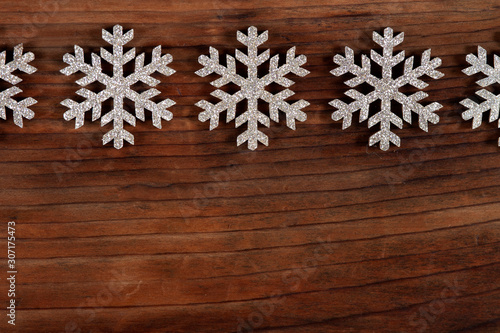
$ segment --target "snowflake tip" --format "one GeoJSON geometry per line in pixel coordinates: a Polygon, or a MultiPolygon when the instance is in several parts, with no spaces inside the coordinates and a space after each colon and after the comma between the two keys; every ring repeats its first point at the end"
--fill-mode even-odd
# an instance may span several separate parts
{"type": "Polygon", "coordinates": [[[480,46],[478,46],[478,57],[475,59],[478,59],[480,62],[485,63],[487,60],[487,50],[484,48],[480,46]]]}
{"type": "Polygon", "coordinates": [[[495,54],[494,55],[494,68],[498,70],[500,70],[500,56],[499,56],[495,54]]]}
{"type": "Polygon", "coordinates": [[[237,40],[244,45],[251,47],[256,47],[264,43],[268,40],[268,31],[265,31],[259,35],[258,30],[255,26],[250,26],[247,31],[248,35],[246,35],[240,31],[237,31],[237,40]]]}
{"type": "Polygon", "coordinates": [[[113,28],[113,34],[112,34],[105,29],[102,29],[102,39],[109,43],[110,44],[116,46],[122,46],[126,44],[131,41],[134,37],[134,31],[133,29],[129,30],[126,34],[123,34],[123,27],[120,25],[115,25],[113,28]]]}
{"type": "Polygon", "coordinates": [[[257,130],[255,131],[248,129],[237,137],[237,146],[239,146],[247,141],[247,145],[248,149],[253,150],[251,151],[256,150],[258,146],[258,141],[266,146],[268,146],[269,142],[268,143],[268,138],[265,134],[260,131],[257,130]]]}
{"type": "Polygon", "coordinates": [[[134,145],[134,136],[129,132],[123,129],[113,129],[105,134],[102,139],[103,145],[105,145],[113,140],[113,145],[115,149],[119,149],[123,148],[124,144],[124,140],[125,141],[133,145],[134,145]]]}
{"type": "Polygon", "coordinates": [[[14,49],[14,59],[18,61],[18,69],[28,74],[32,74],[38,70],[33,66],[29,65],[29,62],[34,61],[35,57],[34,53],[30,52],[28,52],[23,55],[23,44],[18,44],[14,49]]]}
{"type": "Polygon", "coordinates": [[[394,35],[394,31],[392,28],[388,27],[384,29],[384,36],[380,35],[378,32],[374,31],[372,36],[373,40],[374,41],[379,45],[383,47],[389,47],[391,48],[400,44],[404,41],[404,34],[403,32],[399,33],[395,38],[394,35]]]}
{"type": "Polygon", "coordinates": [[[372,146],[378,143],[381,150],[386,151],[390,148],[390,143],[392,143],[398,147],[400,147],[400,138],[395,134],[389,131],[380,130],[369,138],[369,146],[372,146]]]}

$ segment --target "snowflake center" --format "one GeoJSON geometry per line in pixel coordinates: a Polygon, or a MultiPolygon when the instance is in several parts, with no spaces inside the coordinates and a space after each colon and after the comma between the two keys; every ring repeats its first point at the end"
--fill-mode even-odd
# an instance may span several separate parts
{"type": "Polygon", "coordinates": [[[244,85],[242,85],[241,90],[246,99],[259,99],[261,96],[263,92],[264,88],[260,82],[260,78],[248,78],[247,80],[246,78],[244,85]]]}
{"type": "Polygon", "coordinates": [[[122,76],[116,77],[118,76],[113,76],[113,77],[109,82],[107,85],[107,89],[110,90],[115,97],[124,96],[128,88],[128,84],[126,83],[126,79],[122,76]]]}
{"type": "Polygon", "coordinates": [[[395,99],[397,92],[398,94],[399,89],[397,85],[395,80],[391,78],[384,78],[379,81],[379,85],[376,86],[376,91],[386,99],[395,99]]]}

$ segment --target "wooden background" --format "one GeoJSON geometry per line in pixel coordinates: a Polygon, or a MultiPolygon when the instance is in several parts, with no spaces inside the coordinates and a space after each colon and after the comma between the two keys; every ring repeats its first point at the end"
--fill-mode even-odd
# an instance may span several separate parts
{"type": "MultiPolygon", "coordinates": [[[[499,332],[500,304],[499,236],[500,232],[500,148],[496,145],[500,131],[493,122],[472,131],[470,122],[461,121],[459,101],[474,94],[478,78],[462,75],[466,54],[476,52],[478,43],[490,51],[500,53],[500,4],[499,0],[398,1],[340,0],[212,1],[0,0],[0,45],[10,51],[19,42],[36,54],[36,74],[21,74],[21,97],[35,97],[36,118],[25,122],[24,130],[14,126],[10,111],[7,121],[0,121],[0,189],[1,253],[6,253],[7,221],[17,221],[17,288],[18,316],[15,328],[7,324],[7,316],[0,316],[0,332],[452,332],[499,332]],[[174,98],[174,119],[156,130],[149,119],[131,130],[137,143],[118,150],[100,143],[105,128],[89,121],[79,130],[61,118],[66,109],[59,102],[76,96],[78,74],[68,77],[58,73],[65,65],[61,58],[77,44],[89,54],[105,45],[100,32],[116,24],[135,30],[135,39],[128,45],[148,54],[156,44],[173,55],[176,75],[161,78],[161,98],[174,98]],[[202,67],[196,61],[211,45],[228,54],[240,47],[235,34],[251,25],[269,31],[271,54],[283,54],[292,46],[309,58],[305,68],[312,72],[305,78],[288,75],[296,82],[291,100],[308,99],[307,120],[292,131],[282,121],[263,131],[270,136],[270,146],[251,151],[236,145],[236,137],[244,129],[223,122],[214,132],[197,120],[196,102],[210,97],[212,77],[200,78],[193,73],[202,67]],[[382,32],[388,25],[407,37],[397,49],[417,56],[431,46],[433,56],[442,57],[444,79],[429,81],[427,102],[441,102],[440,123],[425,133],[414,124],[397,131],[403,144],[386,152],[366,145],[373,130],[355,120],[352,127],[342,132],[340,122],[332,122],[330,100],[344,97],[344,79],[331,76],[332,56],[350,45],[359,55],[377,47],[371,40],[372,31],[382,32]]],[[[7,302],[6,267],[2,264],[0,301],[4,312],[7,302]]]]}

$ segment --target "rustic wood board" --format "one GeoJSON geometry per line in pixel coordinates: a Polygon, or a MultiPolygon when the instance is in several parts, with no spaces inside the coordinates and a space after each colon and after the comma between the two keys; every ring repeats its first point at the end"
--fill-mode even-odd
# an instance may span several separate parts
{"type": "MultiPolygon", "coordinates": [[[[281,1],[229,1],[91,0],[5,1],[0,1],[0,38],[2,49],[11,50],[19,42],[36,54],[36,74],[21,74],[21,97],[34,96],[36,117],[19,130],[10,118],[0,122],[0,212],[2,253],[6,253],[7,221],[17,222],[17,326],[8,325],[6,315],[0,318],[0,332],[451,332],[498,332],[500,315],[499,266],[500,204],[500,148],[496,145],[500,132],[494,122],[475,129],[461,119],[459,101],[475,94],[477,77],[462,75],[466,54],[476,52],[478,43],[492,52],[500,52],[500,2],[496,0],[374,1],[363,0],[281,1]],[[172,67],[178,72],[169,78],[160,76],[162,97],[175,99],[174,119],[156,130],[149,119],[132,128],[136,143],[117,150],[100,142],[104,129],[89,120],[80,130],[61,118],[66,108],[59,104],[63,99],[75,97],[77,75],[68,78],[58,72],[65,66],[61,58],[77,44],[88,53],[105,45],[100,32],[116,24],[135,30],[135,39],[127,45],[149,54],[157,44],[174,57],[172,67]],[[241,129],[223,122],[214,132],[198,120],[196,102],[209,97],[211,77],[196,77],[197,58],[212,46],[227,54],[241,46],[234,36],[252,25],[269,32],[271,54],[284,54],[290,46],[308,57],[309,76],[295,80],[293,99],[308,99],[307,120],[291,132],[282,121],[265,130],[271,143],[252,152],[234,142],[241,129]],[[331,76],[332,56],[350,46],[360,55],[375,47],[370,34],[389,26],[406,36],[402,48],[410,55],[418,55],[428,48],[443,61],[444,79],[429,81],[427,101],[441,102],[440,123],[423,132],[414,124],[398,131],[403,144],[386,152],[366,145],[373,130],[357,122],[344,132],[331,118],[330,100],[344,97],[344,79],[331,76]]],[[[5,311],[7,300],[6,270],[2,269],[0,300],[5,311]]]]}

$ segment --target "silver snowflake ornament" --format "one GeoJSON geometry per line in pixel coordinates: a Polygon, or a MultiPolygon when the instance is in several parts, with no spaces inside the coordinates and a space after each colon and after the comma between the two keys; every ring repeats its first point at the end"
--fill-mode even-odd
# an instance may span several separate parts
{"type": "Polygon", "coordinates": [[[285,65],[279,66],[279,54],[271,58],[269,49],[259,54],[258,47],[268,40],[268,31],[258,34],[257,27],[248,27],[248,34],[237,31],[237,40],[247,47],[247,54],[236,49],[235,56],[227,55],[227,66],[219,64],[219,52],[213,47],[209,48],[210,57],[203,55],[199,57],[199,63],[205,67],[195,73],[203,77],[215,73],[222,77],[210,83],[218,89],[230,83],[237,85],[240,89],[233,95],[219,89],[213,91],[211,95],[221,100],[216,105],[204,100],[197,102],[197,106],[204,109],[199,115],[199,120],[203,122],[210,120],[210,131],[218,126],[220,114],[226,111],[226,122],[235,121],[235,128],[247,123],[247,129],[237,137],[237,145],[247,142],[249,150],[255,150],[260,142],[268,146],[268,137],[259,130],[259,123],[269,128],[271,120],[279,122],[279,111],[285,113],[287,126],[295,131],[295,120],[304,122],[308,116],[301,110],[310,104],[306,100],[300,100],[292,104],[284,101],[295,93],[291,90],[285,89],[275,95],[265,89],[270,83],[276,83],[286,88],[290,87],[295,82],[285,77],[290,72],[302,77],[310,72],[300,67],[308,61],[304,55],[295,56],[295,47],[288,50],[285,65]],[[247,73],[246,78],[236,72],[236,59],[247,67],[247,73]],[[270,59],[268,73],[259,78],[258,67],[270,59]],[[236,105],[243,100],[247,101],[246,110],[236,118],[236,105]],[[262,112],[257,108],[259,99],[269,104],[269,116],[262,112]]]}
{"type": "MultiPolygon", "coordinates": [[[[499,115],[500,107],[500,95],[496,95],[486,89],[482,89],[476,92],[476,94],[485,100],[479,104],[470,99],[465,99],[460,103],[468,109],[462,113],[462,118],[465,120],[473,119],[472,128],[474,129],[480,126],[482,122],[483,113],[489,112],[489,122],[498,121],[498,126],[500,129],[500,119],[499,115]]],[[[464,73],[470,76],[478,73],[482,73],[487,77],[476,82],[478,85],[484,88],[496,83],[500,83],[500,57],[495,54],[494,57],[494,67],[490,66],[487,61],[487,51],[483,48],[479,46],[478,49],[478,56],[471,54],[467,55],[466,60],[471,66],[463,70],[464,73]]],[[[500,146],[500,137],[497,144],[500,146]]]]}
{"type": "Polygon", "coordinates": [[[124,53],[123,46],[134,38],[133,29],[123,34],[123,28],[119,25],[114,25],[112,34],[104,29],[102,31],[102,38],[113,46],[113,54],[101,47],[100,56],[92,52],[90,65],[85,62],[83,49],[75,44],[75,55],[65,54],[63,59],[69,66],[60,71],[64,74],[69,75],[79,72],[85,73],[85,77],[76,81],[82,87],[97,81],[103,84],[106,88],[96,93],[86,88],[79,89],[76,93],[86,99],[84,102],[79,103],[68,98],[60,103],[70,109],[64,113],[64,119],[68,121],[76,118],[75,128],[83,127],[85,113],[92,109],[92,122],[101,118],[101,127],[113,121],[113,129],[107,132],[103,137],[103,145],[113,140],[115,149],[122,149],[124,140],[134,145],[134,136],[123,127],[125,122],[135,127],[136,119],[145,121],[145,109],[152,113],[152,121],[154,126],[161,129],[161,120],[172,120],[173,114],[166,109],[176,103],[169,99],[156,103],[150,99],[160,94],[159,90],[151,88],[139,94],[131,86],[141,81],[152,88],[161,82],[150,75],[156,72],[169,76],[176,71],[166,66],[172,62],[172,56],[168,54],[161,56],[161,46],[155,47],[152,53],[152,61],[145,66],[145,53],[136,56],[135,47],[124,53]],[[128,76],[124,75],[123,66],[135,58],[135,71],[128,76]],[[111,76],[103,72],[101,65],[101,58],[113,65],[113,75],[111,76]],[[102,103],[111,98],[113,99],[113,109],[102,116],[102,103]],[[126,110],[124,106],[125,99],[135,102],[135,115],[126,110]]]}
{"type": "MultiPolygon", "coordinates": [[[[6,52],[4,51],[0,53],[0,78],[13,85],[20,83],[22,79],[12,73],[17,70],[30,74],[36,72],[36,68],[28,64],[36,58],[32,52],[24,53],[23,55],[23,44],[20,44],[14,47],[13,60],[7,63],[6,62],[6,52]]],[[[34,117],[35,113],[28,108],[38,102],[31,97],[18,101],[14,100],[12,97],[23,91],[19,88],[14,86],[0,92],[0,118],[6,120],[6,108],[7,108],[13,111],[13,118],[16,125],[22,128],[23,126],[23,118],[30,120],[34,117]]]]}
{"type": "Polygon", "coordinates": [[[424,74],[435,79],[441,78],[444,74],[436,70],[441,64],[441,59],[437,58],[431,59],[431,49],[427,50],[423,53],[420,66],[414,68],[414,56],[405,59],[405,52],[401,51],[394,56],[394,47],[402,43],[404,39],[404,32],[394,37],[394,31],[390,28],[386,28],[383,36],[373,31],[373,41],[384,49],[381,55],[372,49],[370,57],[362,55],[362,66],[355,64],[354,51],[346,46],[345,57],[337,54],[333,59],[339,67],[330,72],[337,77],[347,73],[352,73],[355,77],[345,82],[346,86],[353,87],[366,83],[374,89],[367,94],[363,94],[354,89],[348,90],[345,94],[355,100],[348,104],[338,99],[331,101],[330,105],[338,109],[332,115],[332,119],[336,121],[343,119],[343,130],[351,125],[353,113],[360,111],[359,121],[362,122],[368,119],[368,128],[380,123],[380,130],[371,136],[369,140],[369,146],[379,143],[380,148],[385,151],[389,149],[390,143],[400,146],[400,137],[391,131],[391,124],[399,128],[403,128],[403,120],[410,124],[412,120],[412,112],[418,114],[419,126],[423,131],[428,131],[428,122],[436,125],[439,121],[439,116],[434,112],[443,106],[437,102],[424,106],[419,102],[429,96],[426,92],[420,91],[410,95],[403,94],[399,89],[406,85],[410,85],[419,89],[425,88],[429,85],[420,79],[424,74]],[[393,78],[393,68],[404,61],[404,72],[400,77],[393,78]],[[402,105],[402,120],[391,108],[392,100],[402,105]],[[371,73],[372,61],[381,67],[382,72],[381,79],[371,73]],[[380,99],[381,106],[375,114],[370,116],[369,111],[371,104],[380,99]]]}

